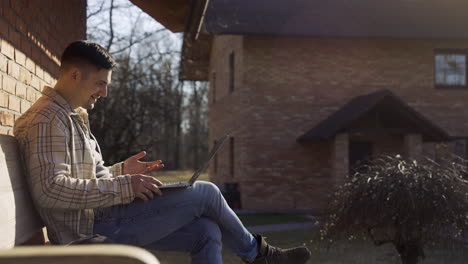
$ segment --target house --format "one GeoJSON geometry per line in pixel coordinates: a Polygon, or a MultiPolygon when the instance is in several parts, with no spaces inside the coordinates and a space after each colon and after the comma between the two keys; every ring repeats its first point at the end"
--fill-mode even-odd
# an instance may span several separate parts
{"type": "Polygon", "coordinates": [[[362,0],[354,1],[332,0],[325,1],[307,0],[282,1],[272,0],[213,0],[205,2],[204,12],[198,12],[198,19],[192,17],[185,30],[181,78],[187,80],[209,81],[209,132],[210,144],[223,135],[228,133],[233,137],[209,170],[211,180],[234,196],[228,196],[232,205],[246,209],[264,210],[312,209],[323,210],[335,186],[346,178],[350,170],[361,160],[382,154],[391,155],[400,154],[407,159],[417,159],[426,156],[437,158],[454,152],[465,157],[468,132],[468,106],[467,65],[468,37],[466,13],[468,2],[461,0],[412,0],[378,1],[362,0]]]}
{"type": "MultiPolygon", "coordinates": [[[[353,164],[360,159],[382,153],[391,154],[399,153],[411,159],[426,155],[435,157],[453,149],[464,156],[468,132],[467,115],[467,23],[463,10],[467,10],[468,2],[461,0],[400,0],[381,2],[366,0],[351,1],[335,0],[324,1],[298,0],[291,1],[205,0],[131,0],[173,32],[185,31],[181,79],[210,81],[210,142],[228,133],[234,136],[210,168],[210,178],[233,196],[229,198],[233,206],[249,209],[323,209],[335,183],[343,180],[353,164]]],[[[14,0],[0,2],[0,133],[11,134],[15,119],[37,100],[44,85],[54,85],[57,77],[61,52],[70,41],[86,38],[86,0],[57,1],[14,0]]]]}

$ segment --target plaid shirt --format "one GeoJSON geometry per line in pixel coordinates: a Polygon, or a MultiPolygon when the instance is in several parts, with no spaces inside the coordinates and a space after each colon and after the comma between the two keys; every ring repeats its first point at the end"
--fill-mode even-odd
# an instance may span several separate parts
{"type": "Polygon", "coordinates": [[[85,236],[91,235],[93,231],[94,213],[93,209],[132,202],[135,197],[133,192],[130,175],[122,175],[122,163],[118,163],[110,167],[105,167],[97,143],[91,133],[86,111],[80,108],[74,111],[64,98],[59,95],[55,90],[49,87],[45,87],[41,98],[25,113],[15,122],[14,134],[18,141],[27,173],[26,173],[32,197],[38,211],[46,225],[50,241],[55,244],[65,244],[85,236]]]}

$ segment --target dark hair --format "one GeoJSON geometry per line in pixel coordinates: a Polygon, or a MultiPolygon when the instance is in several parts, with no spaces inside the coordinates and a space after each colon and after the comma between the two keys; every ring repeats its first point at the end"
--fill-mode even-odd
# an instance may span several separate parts
{"type": "Polygon", "coordinates": [[[104,48],[98,44],[88,40],[81,40],[70,43],[64,51],[61,58],[61,70],[66,69],[70,66],[79,66],[92,65],[100,69],[112,69],[116,66],[116,62],[110,53],[104,48]]]}

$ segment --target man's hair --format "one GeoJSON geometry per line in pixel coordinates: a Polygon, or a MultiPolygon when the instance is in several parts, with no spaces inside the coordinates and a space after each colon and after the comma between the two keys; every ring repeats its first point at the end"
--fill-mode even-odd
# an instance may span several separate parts
{"type": "Polygon", "coordinates": [[[116,66],[116,62],[110,53],[104,48],[98,44],[88,40],[81,40],[70,43],[64,51],[61,58],[61,71],[67,70],[73,66],[82,68],[82,67],[91,65],[95,66],[98,70],[103,69],[112,69],[116,66]]]}

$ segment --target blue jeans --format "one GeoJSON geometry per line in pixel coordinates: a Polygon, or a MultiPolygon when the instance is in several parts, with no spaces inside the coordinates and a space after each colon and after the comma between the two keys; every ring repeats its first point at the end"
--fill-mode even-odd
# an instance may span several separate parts
{"type": "Polygon", "coordinates": [[[95,210],[94,233],[106,236],[118,243],[138,246],[157,251],[181,251],[191,253],[192,263],[222,263],[221,249],[223,243],[236,254],[247,261],[253,261],[257,255],[258,249],[256,240],[246,229],[235,214],[227,204],[218,188],[213,183],[198,181],[192,187],[177,189],[163,189],[163,194],[145,202],[138,199],[129,204],[112,206],[95,210]]]}

